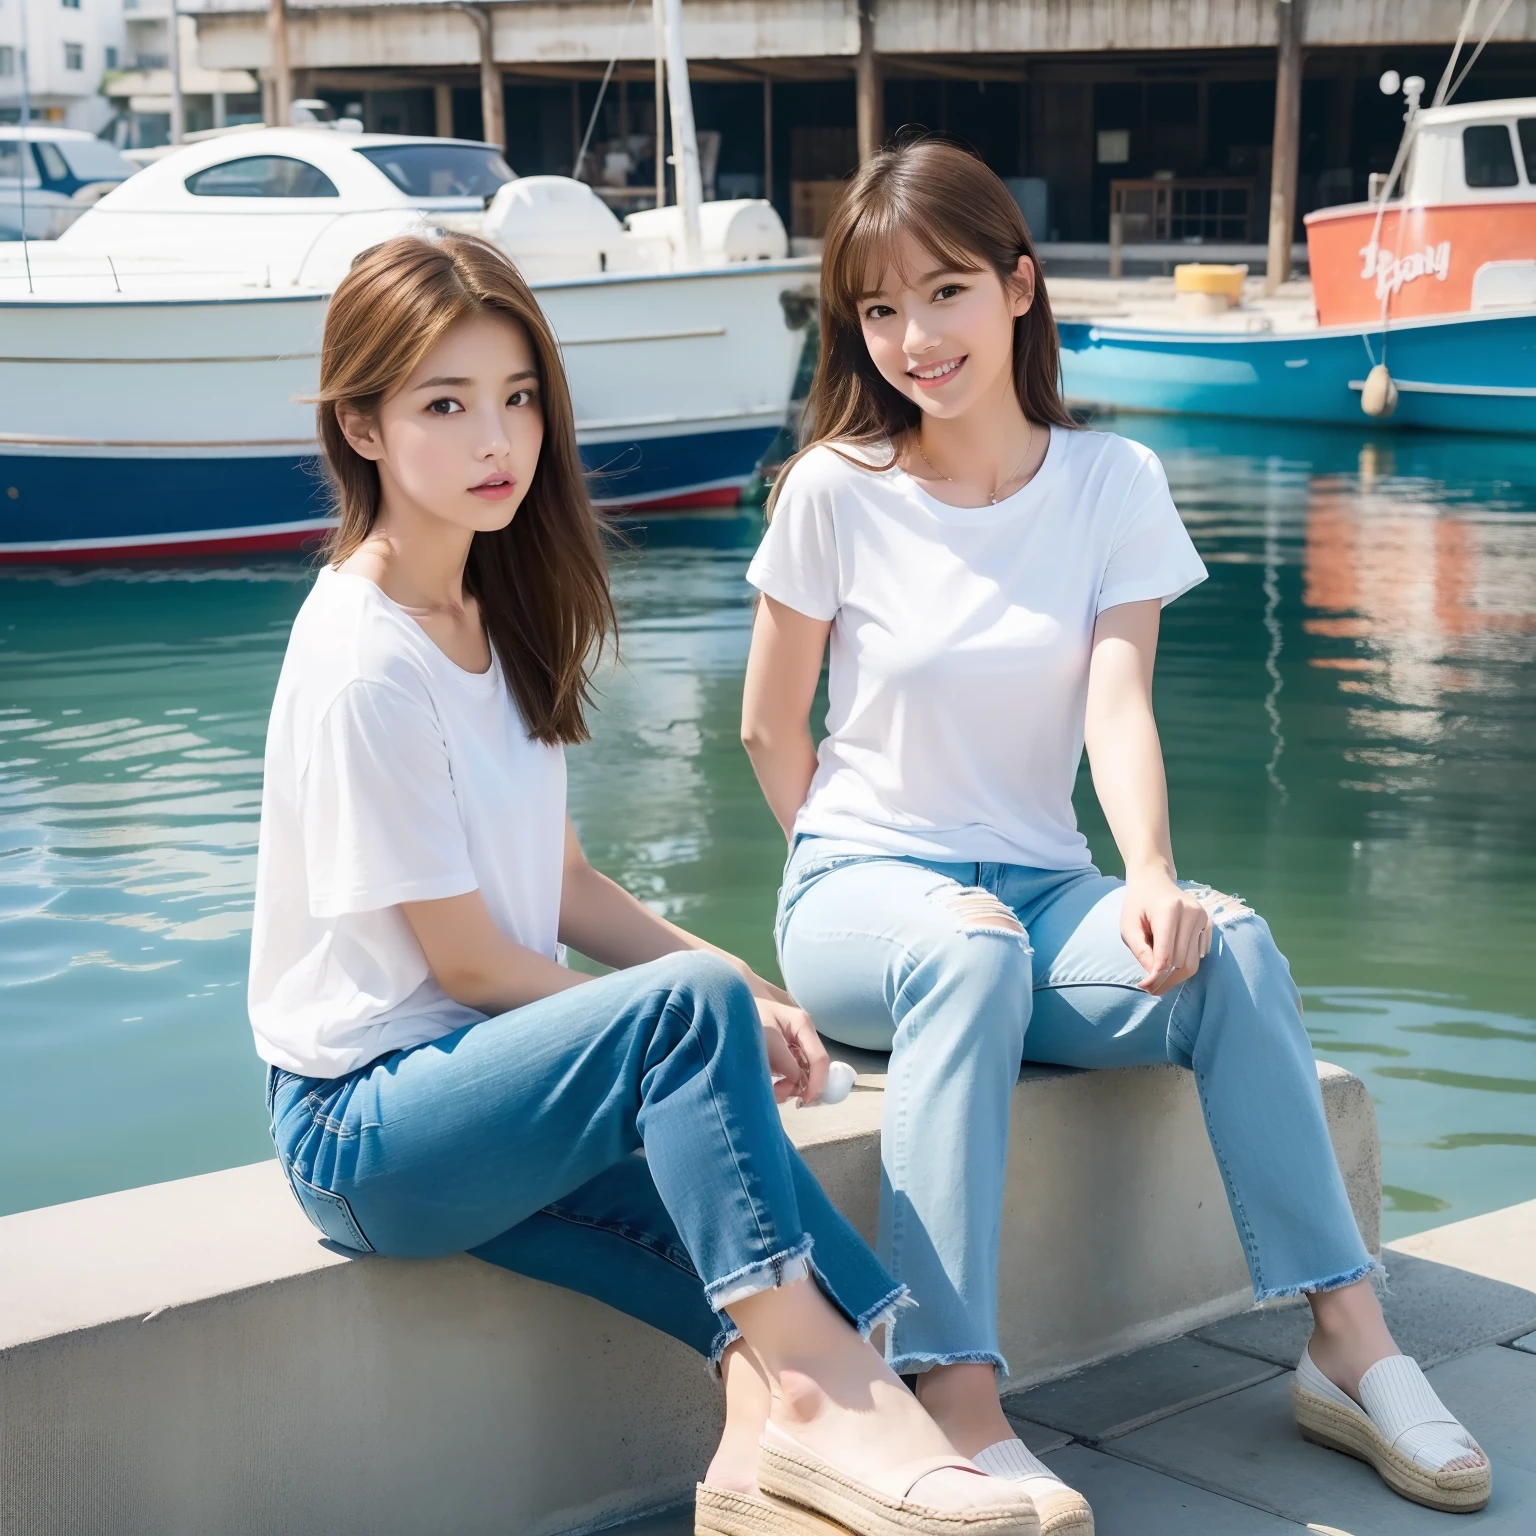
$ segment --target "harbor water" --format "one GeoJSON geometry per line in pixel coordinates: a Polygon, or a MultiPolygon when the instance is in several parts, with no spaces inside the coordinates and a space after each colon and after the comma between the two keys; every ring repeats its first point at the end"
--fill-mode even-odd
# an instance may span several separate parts
{"type": "MultiPolygon", "coordinates": [[[[1241,895],[1265,913],[1298,978],[1317,1053],[1360,1074],[1378,1103],[1388,1238],[1536,1196],[1536,482],[1536,443],[1127,417],[1110,425],[1156,448],[1212,578],[1166,612],[1157,688],[1180,871],[1241,895]]],[[[114,568],[12,568],[0,575],[0,1214],[243,1163],[271,1155],[244,1000],[264,728],[288,627],[313,574],[298,558],[114,568]]],[[[572,811],[593,862],[663,911],[773,973],[770,923],[783,845],[736,738],[751,606],[743,572],[762,525],[758,509],[658,519],[636,528],[614,571],[624,628],[621,667],[604,674],[593,743],[570,753],[572,811]]],[[[1117,864],[1085,774],[1077,804],[1100,864],[1117,864]]]]}

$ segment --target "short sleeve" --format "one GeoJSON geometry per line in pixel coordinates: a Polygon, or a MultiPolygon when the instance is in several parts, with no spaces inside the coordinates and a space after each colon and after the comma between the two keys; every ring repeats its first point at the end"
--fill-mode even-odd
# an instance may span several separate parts
{"type": "Polygon", "coordinates": [[[456,799],[447,748],[433,712],[400,689],[385,683],[354,681],[339,694],[322,718],[299,777],[298,811],[312,916],[323,918],[379,910],[405,901],[440,899],[478,888],[456,799]]]}
{"type": "Polygon", "coordinates": [[[1133,480],[1100,585],[1096,613],[1124,603],[1160,599],[1165,606],[1207,578],[1207,571],[1173,502],[1162,466],[1155,456],[1148,454],[1133,480]]]}
{"type": "Polygon", "coordinates": [[[817,484],[816,463],[810,455],[792,468],[775,503],[772,517],[747,573],[747,581],[773,599],[812,619],[832,620],[840,606],[836,542],[830,492],[817,484]]]}

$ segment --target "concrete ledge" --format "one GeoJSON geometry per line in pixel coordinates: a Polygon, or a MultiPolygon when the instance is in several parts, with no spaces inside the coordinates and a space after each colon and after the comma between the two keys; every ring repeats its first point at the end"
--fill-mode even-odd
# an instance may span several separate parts
{"type": "MultiPolygon", "coordinates": [[[[426,1262],[355,1258],[326,1247],[296,1208],[275,1161],[0,1219],[0,1532],[29,1536],[276,1536],[355,1532],[547,1533],[589,1528],[684,1496],[707,1457],[719,1419],[718,1391],[701,1362],[683,1347],[598,1304],[465,1258],[426,1262]]],[[[1189,1076],[1170,1067],[1089,1074],[1028,1070],[1016,1090],[1002,1261],[1003,1341],[1018,1386],[1185,1330],[1248,1306],[1247,1276],[1189,1076]]],[[[879,1186],[878,1132],[884,1079],[870,1071],[843,1106],[785,1113],[791,1133],[838,1204],[872,1237],[879,1186]]],[[[1361,1083],[1341,1069],[1319,1066],[1333,1139],[1367,1246],[1379,1247],[1379,1165],[1373,1108],[1361,1083]]]]}

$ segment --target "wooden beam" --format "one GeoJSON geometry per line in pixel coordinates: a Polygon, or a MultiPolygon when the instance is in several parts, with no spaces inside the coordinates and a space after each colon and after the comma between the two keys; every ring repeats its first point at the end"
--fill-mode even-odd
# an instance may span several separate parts
{"type": "Polygon", "coordinates": [[[1271,183],[1265,293],[1272,293],[1291,276],[1291,251],[1296,201],[1299,145],[1299,120],[1301,96],[1303,12],[1304,0],[1276,0],[1277,64],[1274,133],[1271,161],[1271,183]]]}
{"type": "Polygon", "coordinates": [[[858,154],[861,165],[870,160],[878,153],[884,138],[883,90],[879,63],[874,46],[874,0],[859,0],[859,31],[860,43],[855,70],[856,112],[858,154]]]}
{"type": "Polygon", "coordinates": [[[453,90],[451,85],[439,82],[433,85],[434,103],[435,133],[439,137],[450,138],[454,136],[453,125],[453,90]]]}
{"type": "Polygon", "coordinates": [[[288,126],[290,117],[292,96],[292,83],[287,22],[286,0],[268,0],[268,28],[270,61],[269,72],[271,101],[269,126],[288,126]]]}

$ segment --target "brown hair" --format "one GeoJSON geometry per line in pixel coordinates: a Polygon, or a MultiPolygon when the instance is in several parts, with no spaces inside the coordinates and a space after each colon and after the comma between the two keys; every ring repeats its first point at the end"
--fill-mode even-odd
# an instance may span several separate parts
{"type": "Polygon", "coordinates": [[[921,423],[921,408],[886,382],[871,358],[860,327],[860,298],[888,267],[897,238],[909,233],[948,270],[975,271],[990,267],[1005,285],[1013,279],[1020,256],[1028,257],[1037,272],[1034,302],[1013,325],[1013,381],[1019,404],[1029,420],[1066,429],[1078,426],[1063,402],[1060,389],[1059,338],[1027,223],[1004,183],[974,154],[950,142],[930,138],[910,140],[881,150],[857,171],[828,223],[821,268],[819,356],[806,410],[811,432],[803,447],[781,470],[774,489],[775,499],[785,475],[799,456],[820,443],[862,445],[888,441],[894,446],[921,423]]]}
{"type": "Polygon", "coordinates": [[[464,586],[474,597],[529,736],[552,745],[586,740],[591,671],[616,623],[598,518],[590,500],[577,447],[573,410],[557,343],[530,289],[505,255],[485,241],[459,234],[431,240],[407,234],[361,252],[330,300],[322,345],[316,421],[340,522],[325,544],[325,558],[334,566],[349,557],[371,533],[380,508],[378,468],[347,443],[336,412],[342,402],[368,416],[403,386],[431,349],[456,322],[475,313],[505,316],[524,329],[536,357],[544,439],[533,478],[513,520],[502,530],[474,534],[464,574],[464,586]]]}

